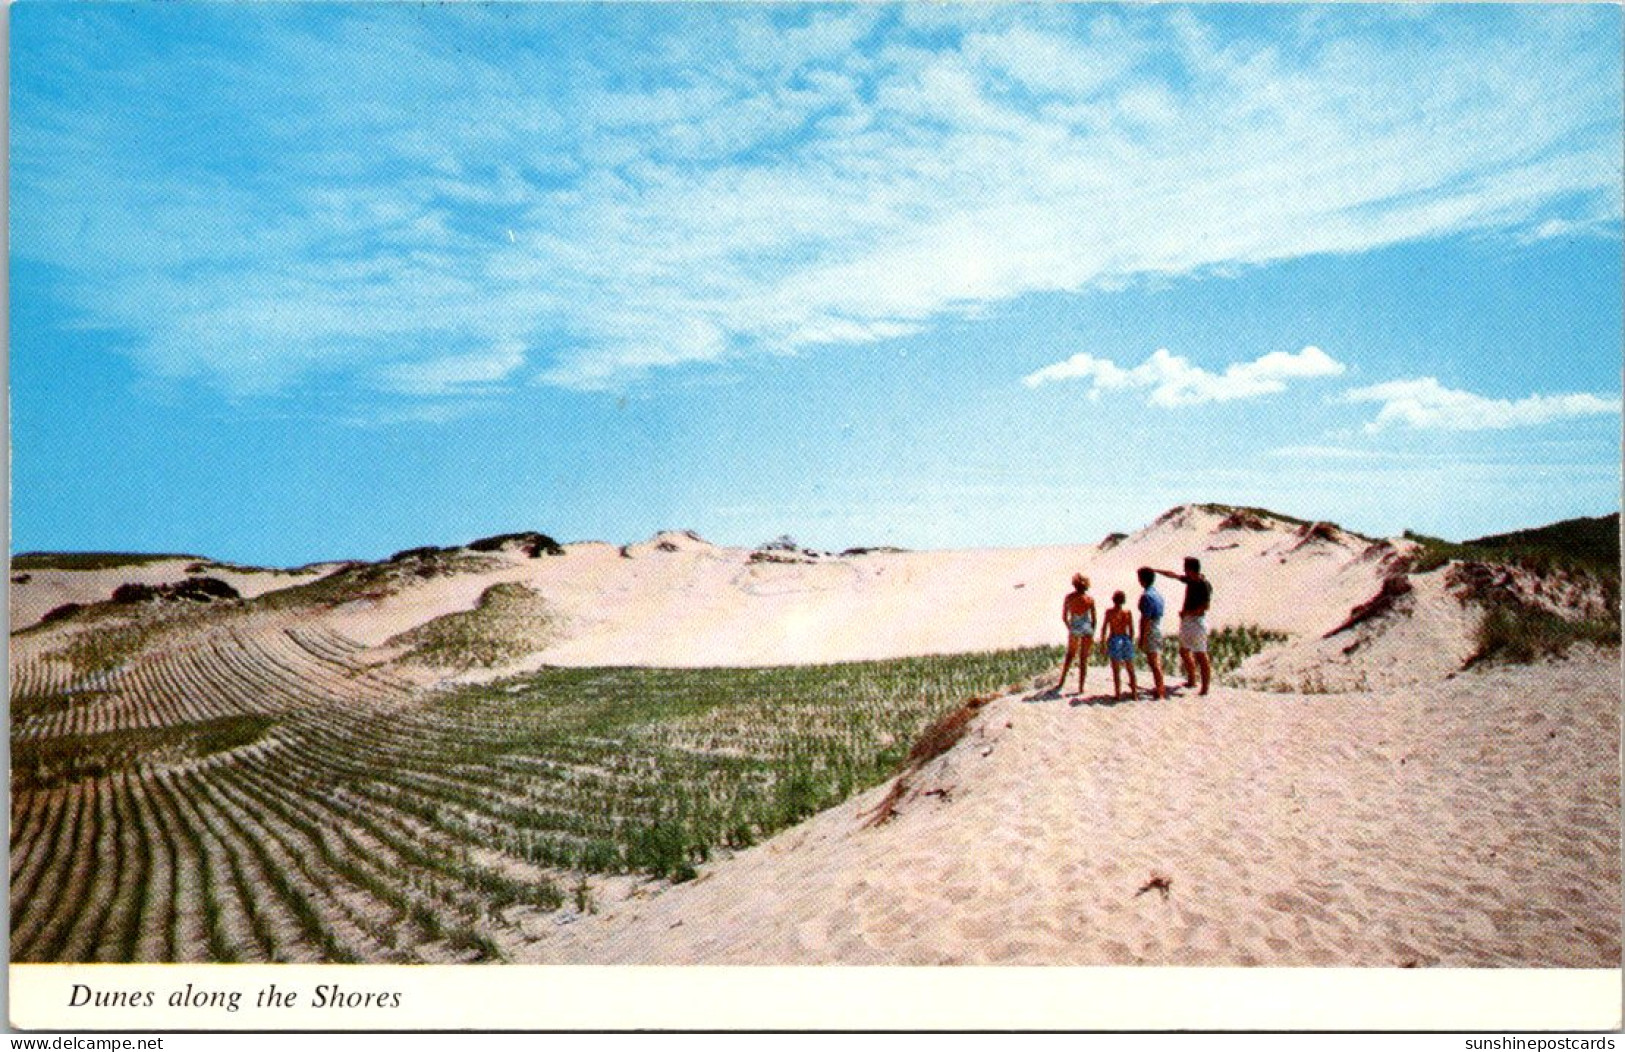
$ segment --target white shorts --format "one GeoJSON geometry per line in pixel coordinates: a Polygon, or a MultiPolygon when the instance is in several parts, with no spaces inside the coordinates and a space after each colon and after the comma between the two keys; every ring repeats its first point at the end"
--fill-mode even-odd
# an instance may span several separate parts
{"type": "Polygon", "coordinates": [[[1208,634],[1204,616],[1194,616],[1182,615],[1179,634],[1180,645],[1182,649],[1195,653],[1206,653],[1208,648],[1208,634]]]}

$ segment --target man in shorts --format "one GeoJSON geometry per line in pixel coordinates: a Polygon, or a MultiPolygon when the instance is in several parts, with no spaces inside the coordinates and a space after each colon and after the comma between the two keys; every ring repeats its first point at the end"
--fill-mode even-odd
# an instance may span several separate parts
{"type": "Polygon", "coordinates": [[[1211,600],[1212,590],[1210,582],[1202,575],[1199,559],[1187,556],[1184,560],[1184,574],[1160,569],[1153,571],[1182,582],[1186,585],[1185,595],[1180,612],[1180,654],[1186,677],[1186,687],[1196,687],[1198,670],[1201,684],[1200,695],[1207,695],[1210,687],[1211,671],[1205,617],[1211,600]]]}
{"type": "Polygon", "coordinates": [[[1137,569],[1137,577],[1144,591],[1138,601],[1140,617],[1140,649],[1145,655],[1154,680],[1154,697],[1164,701],[1167,697],[1161,658],[1163,635],[1160,623],[1165,611],[1164,600],[1155,587],[1155,572],[1147,566],[1137,569]]]}

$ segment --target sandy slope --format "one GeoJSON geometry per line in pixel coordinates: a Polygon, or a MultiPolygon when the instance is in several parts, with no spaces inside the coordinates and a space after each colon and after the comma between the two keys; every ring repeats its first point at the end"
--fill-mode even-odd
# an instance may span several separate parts
{"type": "Polygon", "coordinates": [[[66,603],[91,604],[107,600],[120,585],[127,583],[154,585],[177,583],[190,577],[207,576],[225,581],[245,597],[255,597],[271,591],[315,580],[333,568],[334,564],[311,567],[295,572],[268,569],[245,572],[206,563],[199,573],[188,573],[186,569],[200,561],[192,559],[174,559],[91,570],[29,569],[12,571],[8,599],[11,632],[33,625],[47,612],[66,603]]]}
{"type": "Polygon", "coordinates": [[[1211,697],[1111,705],[1031,694],[992,702],[960,745],[916,775],[898,818],[869,830],[860,819],[887,789],[884,785],[742,854],[704,868],[699,880],[647,897],[610,901],[570,925],[540,914],[525,920],[530,960],[608,963],[1000,964],[1619,966],[1618,654],[1593,652],[1549,665],[1462,673],[1451,679],[1380,692],[1301,696],[1218,688],[1211,697]],[[1168,878],[1168,894],[1143,889],[1157,876],[1168,878]]]}
{"type": "MultiPolygon", "coordinates": [[[[1254,624],[1302,635],[1320,635],[1378,589],[1392,547],[1338,532],[1330,539],[1303,539],[1300,528],[1274,519],[1263,529],[1224,528],[1225,516],[1192,507],[1177,510],[1115,545],[865,554],[847,557],[783,556],[784,562],[754,561],[749,550],[717,547],[683,534],[664,534],[625,551],[603,544],[570,545],[563,557],[503,556],[502,568],[480,573],[431,578],[395,595],[350,603],[329,615],[332,628],[372,646],[435,617],[473,607],[484,589],[499,581],[521,581],[541,593],[560,618],[559,640],[512,668],[558,665],[629,664],[676,666],[753,665],[851,660],[1058,643],[1065,639],[1058,611],[1073,572],[1086,573],[1103,608],[1116,588],[1138,596],[1134,570],[1142,564],[1177,569],[1186,554],[1200,557],[1216,588],[1211,624],[1254,624]]],[[[1171,610],[1178,606],[1182,585],[1161,583],[1171,610]]]]}
{"type": "MultiPolygon", "coordinates": [[[[1102,606],[1116,587],[1137,595],[1134,568],[1201,556],[1215,585],[1212,625],[1253,624],[1290,633],[1290,641],[1258,655],[1209,698],[1114,704],[1018,694],[989,703],[963,743],[913,776],[898,818],[868,830],[859,818],[888,788],[879,787],[667,890],[621,877],[597,883],[598,915],[513,910],[534,961],[614,963],[1064,963],[1618,966],[1620,954],[1618,651],[1530,667],[1459,672],[1482,612],[1442,570],[1407,577],[1407,592],[1379,616],[1335,632],[1397,572],[1406,544],[1184,506],[1113,544],[1008,550],[763,556],[672,533],[627,548],[585,543],[539,559],[509,551],[430,564],[390,563],[388,574],[260,616],[252,605],[190,606],[164,644],[202,643],[213,628],[282,646],[284,628],[331,632],[375,649],[356,660],[375,665],[400,654],[388,640],[436,618],[473,608],[491,585],[518,581],[537,591],[557,619],[557,634],[541,649],[493,674],[546,664],[742,665],[847,660],[1061,642],[1059,605],[1073,571],[1089,573],[1102,606]]],[[[180,561],[81,573],[38,571],[11,591],[14,630],[60,602],[99,600],[122,582],[167,583],[187,576],[180,561]]],[[[76,621],[12,638],[11,664],[36,678],[69,675],[56,652],[73,632],[97,630],[76,621]]],[[[209,569],[249,596],[314,578],[209,569]]],[[[1560,582],[1528,581],[1525,590],[1563,610],[1592,611],[1560,582]]],[[[423,682],[446,670],[394,670],[423,682]]],[[[1181,587],[1163,583],[1172,610],[1181,587]]]]}
{"type": "MultiPolygon", "coordinates": [[[[528,558],[515,550],[481,555],[474,569],[420,576],[402,572],[388,588],[368,588],[334,608],[312,608],[306,616],[372,647],[437,618],[473,608],[491,585],[516,581],[537,591],[557,617],[556,639],[501,672],[554,665],[756,665],[854,660],[1059,643],[1065,639],[1058,611],[1073,572],[1089,574],[1098,603],[1105,608],[1115,588],[1137,597],[1136,567],[1146,565],[1177,569],[1186,554],[1200,557],[1216,591],[1209,622],[1215,627],[1252,623],[1307,639],[1324,633],[1377,591],[1397,549],[1338,531],[1306,539],[1300,526],[1274,519],[1229,526],[1225,515],[1192,506],[1175,509],[1117,544],[1036,548],[872,553],[845,557],[774,553],[770,562],[750,550],[715,546],[685,533],[667,533],[624,549],[601,543],[569,544],[565,555],[528,558]]],[[[61,602],[98,602],[122,582],[165,583],[186,578],[184,560],[84,572],[38,571],[10,593],[14,632],[61,602]]],[[[209,567],[248,597],[315,579],[281,572],[240,573],[209,567]]],[[[1162,581],[1170,610],[1177,608],[1183,586],[1162,581]]]]}

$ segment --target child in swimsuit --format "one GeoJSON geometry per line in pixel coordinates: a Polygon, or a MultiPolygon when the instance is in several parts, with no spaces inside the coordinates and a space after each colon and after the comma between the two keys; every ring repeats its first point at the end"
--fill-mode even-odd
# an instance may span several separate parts
{"type": "Polygon", "coordinates": [[[1075,574],[1072,580],[1073,590],[1063,600],[1062,619],[1068,630],[1067,650],[1060,679],[1055,689],[1058,694],[1063,690],[1067,675],[1074,660],[1078,661],[1079,677],[1079,694],[1083,693],[1090,655],[1092,650],[1095,625],[1095,601],[1088,594],[1090,581],[1081,574],[1075,574]]]}
{"type": "Polygon", "coordinates": [[[1137,685],[1134,667],[1133,616],[1125,607],[1126,597],[1124,592],[1119,590],[1113,594],[1113,608],[1106,613],[1101,632],[1110,658],[1114,682],[1114,698],[1121,701],[1121,673],[1126,668],[1129,678],[1131,699],[1137,695],[1137,685]]]}

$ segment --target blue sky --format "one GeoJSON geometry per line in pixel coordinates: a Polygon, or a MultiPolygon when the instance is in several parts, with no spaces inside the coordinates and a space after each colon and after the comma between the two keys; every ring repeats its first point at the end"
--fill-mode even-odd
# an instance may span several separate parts
{"type": "Polygon", "coordinates": [[[12,549],[179,550],[284,565],[535,527],[564,539],[634,540],[668,527],[747,545],[787,532],[813,545],[973,546],[1089,542],[1187,500],[1253,503],[1382,534],[1412,528],[1458,538],[1620,506],[1622,14],[1617,7],[942,5],[106,5],[24,2],[12,7],[11,216],[12,549]]]}

